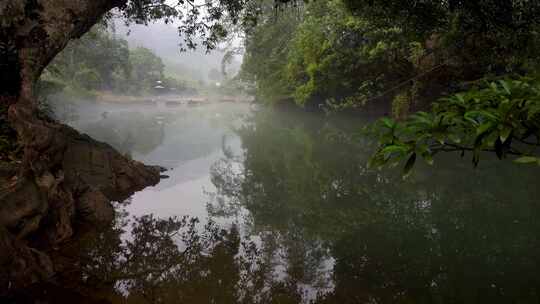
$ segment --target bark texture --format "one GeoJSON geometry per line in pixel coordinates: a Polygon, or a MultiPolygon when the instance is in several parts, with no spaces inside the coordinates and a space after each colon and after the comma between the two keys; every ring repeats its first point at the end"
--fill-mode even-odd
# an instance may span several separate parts
{"type": "Polygon", "coordinates": [[[124,157],[108,145],[97,142],[69,127],[42,117],[37,113],[34,88],[44,68],[67,44],[70,40],[79,37],[90,29],[107,12],[113,8],[125,4],[125,0],[0,0],[0,102],[9,105],[8,115],[11,126],[16,130],[19,142],[24,150],[24,156],[20,164],[0,164],[0,296],[38,281],[53,278],[54,268],[47,252],[73,236],[77,221],[91,222],[100,225],[108,225],[114,216],[110,201],[127,199],[133,192],[158,183],[160,178],[160,168],[147,166],[124,157]]]}

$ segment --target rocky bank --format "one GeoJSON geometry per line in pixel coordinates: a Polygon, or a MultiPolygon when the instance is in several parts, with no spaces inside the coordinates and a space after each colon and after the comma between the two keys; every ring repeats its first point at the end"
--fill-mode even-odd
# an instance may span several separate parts
{"type": "Polygon", "coordinates": [[[20,163],[0,163],[0,297],[40,281],[53,280],[55,273],[55,265],[51,262],[50,254],[77,233],[77,227],[82,223],[98,226],[108,226],[115,215],[110,201],[122,201],[143,188],[157,184],[160,179],[161,168],[145,165],[120,154],[108,145],[94,140],[67,126],[49,121],[42,121],[44,133],[34,127],[36,144],[25,145],[25,157],[31,156],[33,162],[29,163],[23,159],[20,163]]]}

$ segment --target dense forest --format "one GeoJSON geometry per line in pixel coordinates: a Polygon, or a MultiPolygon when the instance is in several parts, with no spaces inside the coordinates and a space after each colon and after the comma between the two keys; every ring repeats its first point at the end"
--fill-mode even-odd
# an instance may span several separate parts
{"type": "Polygon", "coordinates": [[[345,1],[320,1],[275,9],[271,1],[262,1],[260,9],[262,15],[256,27],[246,29],[246,57],[244,61],[244,72],[258,83],[261,96],[270,102],[276,102],[291,98],[300,105],[317,106],[330,102],[337,105],[362,105],[368,102],[391,102],[394,116],[407,115],[408,109],[423,108],[441,96],[465,90],[483,80],[491,80],[529,75],[534,76],[538,68],[536,60],[538,43],[537,21],[533,14],[535,4],[518,4],[509,7],[490,1],[478,1],[476,11],[464,4],[458,4],[454,7],[434,1],[407,7],[407,1],[395,1],[395,8],[383,2],[366,7],[345,1]],[[278,85],[282,91],[269,89],[269,84],[278,85]],[[401,15],[410,16],[404,20],[401,15]]]}
{"type": "Polygon", "coordinates": [[[376,2],[337,1],[318,1],[279,8],[275,8],[270,1],[260,3],[261,17],[257,26],[246,30],[246,52],[243,64],[242,77],[254,83],[259,97],[269,103],[292,101],[305,108],[332,111],[354,108],[359,112],[379,109],[393,118],[382,120],[380,128],[381,145],[371,164],[378,165],[389,163],[396,159],[407,158],[410,168],[418,155],[431,164],[434,154],[443,151],[473,152],[473,163],[478,164],[480,150],[494,151],[501,159],[508,155],[525,155],[517,161],[525,163],[540,163],[534,156],[538,142],[539,113],[538,92],[539,19],[535,16],[539,5],[528,1],[480,1],[447,3],[432,1],[411,4],[407,1],[376,2]]]}

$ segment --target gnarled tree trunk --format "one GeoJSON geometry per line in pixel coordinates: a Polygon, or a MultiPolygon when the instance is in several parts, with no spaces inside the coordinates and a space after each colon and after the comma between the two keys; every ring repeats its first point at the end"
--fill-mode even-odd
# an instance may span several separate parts
{"type": "Polygon", "coordinates": [[[71,40],[85,34],[107,11],[124,4],[126,0],[0,0],[0,102],[9,105],[8,117],[11,125],[17,132],[19,142],[25,151],[21,164],[15,168],[0,164],[0,295],[40,280],[46,279],[53,275],[54,270],[46,251],[72,236],[75,222],[80,219],[97,223],[107,223],[112,220],[113,211],[109,201],[126,199],[134,192],[159,182],[159,168],[146,166],[126,158],[107,145],[93,140],[64,125],[42,118],[38,115],[34,88],[44,68],[71,40]]]}

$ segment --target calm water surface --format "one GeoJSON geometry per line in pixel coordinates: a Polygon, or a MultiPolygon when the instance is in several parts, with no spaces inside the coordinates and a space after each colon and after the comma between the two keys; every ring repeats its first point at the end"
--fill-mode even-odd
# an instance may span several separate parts
{"type": "Polygon", "coordinates": [[[398,169],[385,171],[367,170],[366,165],[373,142],[358,132],[365,120],[359,118],[327,117],[299,112],[262,109],[256,110],[248,104],[213,104],[195,107],[158,108],[151,106],[91,106],[81,111],[72,125],[96,138],[107,142],[137,160],[166,167],[170,177],[158,185],[135,194],[129,201],[116,204],[118,214],[114,227],[83,237],[65,253],[64,260],[76,261],[77,268],[58,279],[88,302],[121,303],[516,303],[538,303],[540,299],[540,203],[539,170],[485,157],[478,169],[473,169],[468,156],[442,155],[433,167],[420,164],[410,179],[402,180],[398,169]]]}

